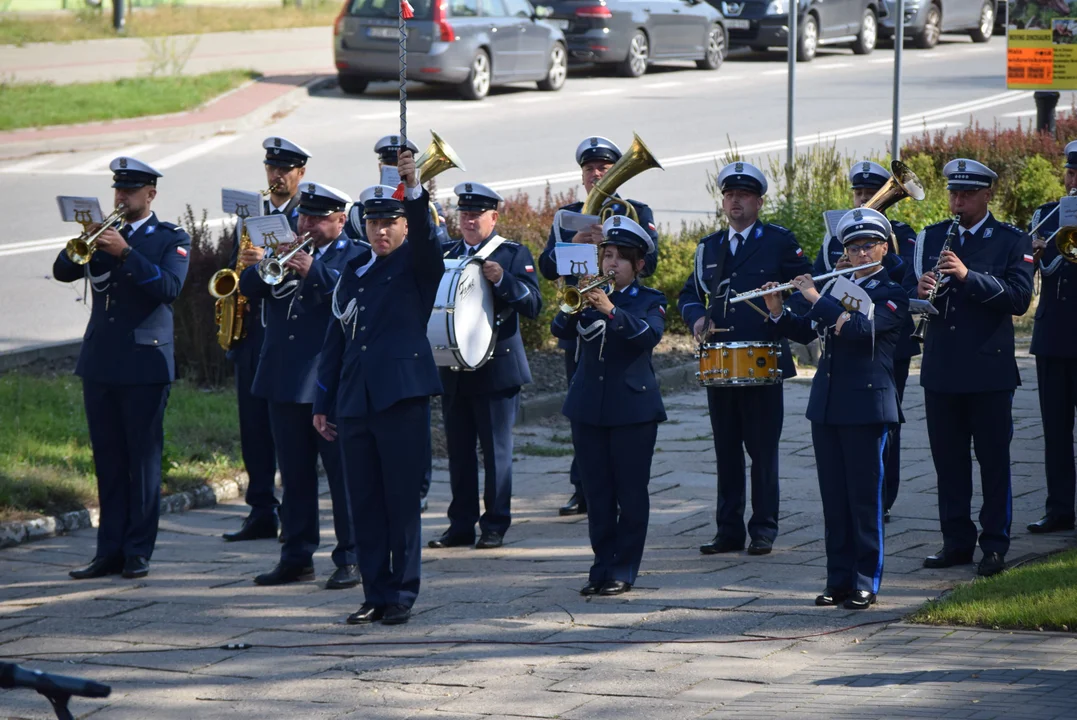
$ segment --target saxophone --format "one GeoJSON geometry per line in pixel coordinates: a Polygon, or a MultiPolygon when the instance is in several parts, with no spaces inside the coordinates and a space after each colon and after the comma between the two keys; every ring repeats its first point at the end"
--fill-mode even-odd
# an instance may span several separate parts
{"type": "Polygon", "coordinates": [[[247,298],[239,293],[239,277],[245,267],[241,259],[243,251],[252,247],[252,241],[244,223],[240,238],[236,269],[224,268],[215,273],[209,282],[209,293],[216,299],[215,308],[215,321],[218,327],[217,338],[218,344],[226,351],[245,336],[244,317],[248,302],[247,298]]]}

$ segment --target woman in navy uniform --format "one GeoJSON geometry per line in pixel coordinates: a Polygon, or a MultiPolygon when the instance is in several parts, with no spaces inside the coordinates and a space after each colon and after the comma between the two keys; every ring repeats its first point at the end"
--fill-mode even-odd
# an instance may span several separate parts
{"type": "Polygon", "coordinates": [[[524,245],[497,236],[498,205],[504,198],[483,184],[467,182],[455,186],[463,238],[447,250],[445,257],[451,260],[478,254],[482,261],[482,273],[493,288],[497,338],[492,357],[476,371],[462,371],[447,367],[439,369],[444,392],[442,407],[448,452],[452,500],[448,508],[449,528],[428,546],[435,548],[472,545],[481,550],[500,547],[511,520],[513,431],[521,386],[532,381],[519,326],[521,316],[534,319],[541,311],[542,301],[531,253],[524,245]],[[485,470],[483,514],[479,515],[477,440],[481,444],[485,470]],[[476,521],[482,535],[475,541],[476,521]]]}
{"type": "Polygon", "coordinates": [[[347,620],[349,624],[407,623],[420,586],[421,522],[418,494],[431,454],[429,397],[441,393],[441,384],[426,330],[444,270],[442,250],[429,215],[429,196],[419,184],[411,151],[401,151],[398,168],[406,187],[404,200],[393,197],[395,187],[371,186],[361,194],[372,251],[360,254],[346,267],[334,292],[334,315],[338,318],[327,330],[319,372],[318,395],[313,422],[327,440],[339,436],[354,521],[358,534],[360,565],[365,601],[347,620]],[[337,419],[336,428],[328,420],[334,406],[337,419]]]}
{"type": "MultiPolygon", "coordinates": [[[[1041,288],[1032,337],[1031,352],[1036,358],[1039,399],[1044,436],[1045,469],[1047,492],[1045,516],[1026,527],[1032,533],[1046,533],[1074,529],[1076,471],[1074,461],[1074,421],[1077,396],[1077,266],[1062,257],[1055,242],[1045,242],[1058,228],[1057,202],[1050,202],[1037,209],[1030,224],[1030,230],[1040,224],[1033,238],[1034,254],[1041,255],[1038,267],[1041,277],[1041,288]]],[[[1068,144],[1065,149],[1066,159],[1063,180],[1068,193],[1077,187],[1077,141],[1068,144]]]]}
{"type": "MultiPolygon", "coordinates": [[[[245,335],[228,350],[227,356],[234,364],[242,455],[249,480],[244,499],[251,509],[239,530],[222,534],[226,541],[242,541],[277,537],[279,525],[278,516],[279,503],[274,492],[276,469],[276,460],[267,401],[251,392],[265,334],[261,321],[262,299],[248,298],[244,321],[245,335]]],[[[310,153],[299,146],[281,137],[268,137],[262,144],[266,152],[264,165],[270,190],[269,198],[263,201],[263,214],[284,214],[294,233],[297,229],[300,182],[304,176],[310,153]]],[[[239,251],[239,240],[237,227],[228,268],[236,268],[239,251]]]]}
{"type": "MultiPolygon", "coordinates": [[[[890,221],[896,246],[892,247],[882,260],[891,280],[904,286],[906,276],[911,270],[916,243],[916,230],[901,221],[890,221]]],[[[891,174],[881,164],[864,160],[852,165],[848,175],[852,191],[854,209],[862,207],[890,180],[891,174]]],[[[900,442],[901,422],[891,426],[886,446],[885,462],[884,522],[889,522],[891,509],[896,499],[900,484],[900,442]]],[[[913,315],[909,314],[894,354],[894,375],[900,404],[903,400],[904,391],[909,373],[911,358],[920,354],[920,345],[911,338],[914,327],[913,315]]],[[[837,236],[832,236],[821,246],[812,269],[812,275],[820,275],[849,265],[841,260],[845,249],[837,236]]]]}
{"type": "Polygon", "coordinates": [[[996,174],[980,162],[956,158],[942,169],[948,180],[950,210],[960,218],[949,252],[941,252],[952,221],[945,221],[928,227],[918,235],[914,266],[918,286],[909,288],[910,296],[926,300],[932,288],[939,284],[935,305],[939,314],[931,316],[926,333],[921,372],[929,441],[937,476],[939,511],[943,549],[923,561],[926,568],[942,568],[972,563],[977,539],[976,524],[971,520],[972,464],[970,445],[974,445],[981,472],[983,503],[979,516],[982,531],[978,540],[983,553],[977,572],[985,577],[1003,571],[1010,540],[1012,497],[1009,450],[1013,432],[1011,399],[1020,379],[1015,356],[1013,316],[1027,312],[1032,296],[1033,261],[1031,239],[1017,227],[999,222],[987,211],[996,174]]]}
{"type": "MultiPolygon", "coordinates": [[[[891,279],[883,266],[855,271],[852,281],[868,295],[874,311],[848,310],[831,290],[837,279],[818,292],[810,274],[794,279],[802,305],[810,305],[801,315],[784,309],[779,293],[765,295],[766,304],[780,333],[803,344],[822,336],[824,349],[812,386],[806,416],[810,420],[824,514],[827,561],[827,587],[815,600],[816,605],[842,605],[848,609],[865,609],[875,602],[883,571],[884,453],[889,427],[902,421],[894,373],[894,352],[907,323],[909,299],[900,285],[891,279]]],[[[890,243],[891,225],[884,215],[872,209],[850,210],[839,223],[838,232],[852,267],[883,261],[890,243]]]]}
{"type": "Polygon", "coordinates": [[[581,595],[617,595],[629,591],[636,580],[645,545],[649,513],[648,483],[659,423],[667,418],[650,358],[664,331],[666,298],[660,291],[641,286],[637,279],[645,264],[645,254],[654,248],[648,232],[629,218],[613,215],[602,225],[604,240],[600,247],[602,272],[615,272],[611,294],[596,288],[585,295],[586,309],[576,314],[558,313],[552,322],[552,335],[575,344],[578,367],[570,384],[562,412],[575,424],[574,449],[579,463],[588,510],[589,534],[595,557],[581,595]]]}
{"type": "MultiPolygon", "coordinates": [[[[595,185],[622,156],[621,150],[611,141],[603,137],[593,136],[582,141],[576,150],[575,159],[581,170],[585,193],[590,193],[595,185]]],[[[560,278],[557,269],[555,246],[557,241],[597,244],[603,240],[601,227],[596,225],[579,232],[558,228],[557,219],[551,228],[546,246],[539,259],[539,270],[547,280],[556,281],[560,278]]],[[[648,206],[636,200],[623,200],[636,211],[639,222],[651,239],[654,249],[646,254],[645,267],[639,277],[650,277],[657,265],[659,240],[652,211],[648,206]]],[[[587,513],[587,508],[580,483],[578,462],[574,457],[570,470],[570,478],[573,488],[573,494],[559,512],[563,516],[587,513]]],[[[565,353],[566,380],[570,382],[576,367],[574,342],[562,340],[557,344],[565,353]]],[[[584,202],[578,201],[559,209],[579,214],[584,202]]],[[[619,214],[625,214],[625,204],[613,206],[619,214]]],[[[574,278],[567,278],[568,283],[574,282],[574,278]]]]}
{"type": "Polygon", "coordinates": [[[363,248],[343,235],[344,209],[351,199],[340,191],[318,183],[306,182],[301,185],[298,232],[313,239],[312,252],[298,252],[283,266],[290,272],[279,285],[266,285],[258,271],[261,248],[245,250],[242,259],[249,265],[240,278],[240,292],[263,301],[266,334],[253,388],[255,394],[266,399],[284,487],[284,531],[286,536],[276,568],[255,578],[258,585],[275,585],[315,579],[313,556],[320,544],[319,501],[317,463],[320,456],[327,475],[332,502],[336,545],[332,555],[336,569],[326,584],[327,590],[355,587],[359,580],[355,533],[349,512],[339,447],[324,440],[311,425],[321,347],[327,328],[333,319],[330,299],[340,273],[363,248]]]}
{"type": "MultiPolygon", "coordinates": [[[[810,271],[811,266],[790,230],[757,220],[768,185],[762,171],[748,163],[737,162],[726,165],[718,175],[724,213],[730,226],[700,240],[694,271],[687,279],[677,302],[682,316],[700,342],[766,341],[782,343],[780,367],[785,378],[796,374],[787,344],[773,324],[751,308],[727,303],[731,293],[751,291],[770,281],[785,282],[810,271]]],[[[752,541],[747,552],[758,555],[769,554],[778,531],[779,493],[779,471],[778,450],[785,406],[781,384],[748,387],[707,388],[708,402],[717,462],[717,532],[712,541],[699,547],[702,554],[742,551],[745,544],[745,449],[752,459],[751,480],[752,515],[746,530],[752,541]]]]}
{"type": "Polygon", "coordinates": [[[98,484],[100,515],[95,558],[88,566],[69,572],[77,580],[122,573],[127,579],[147,576],[158,529],[163,441],[163,418],[174,373],[172,304],[181,291],[188,269],[190,238],[183,229],[158,219],[151,209],[160,172],[135,158],[121,157],[111,162],[115,204],[124,204],[123,227],[102,232],[88,265],[76,265],[61,251],[53,265],[53,277],[65,283],[87,278],[93,290],[92,310],[75,371],[82,379],[85,409],[98,484]]]}

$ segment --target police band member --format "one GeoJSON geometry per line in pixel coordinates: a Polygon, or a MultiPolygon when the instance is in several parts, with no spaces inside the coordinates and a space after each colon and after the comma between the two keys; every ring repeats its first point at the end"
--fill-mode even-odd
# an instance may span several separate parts
{"type": "MultiPolygon", "coordinates": [[[[251,392],[265,333],[262,323],[262,299],[249,298],[246,307],[245,334],[227,353],[234,364],[242,456],[249,480],[245,500],[251,509],[240,530],[223,534],[225,541],[242,541],[277,537],[279,504],[274,491],[276,468],[275,449],[270,425],[268,403],[251,392]]],[[[263,201],[263,214],[284,214],[294,233],[298,224],[299,185],[305,174],[307,162],[311,156],[305,149],[281,137],[268,137],[262,144],[266,152],[264,164],[269,190],[269,198],[263,201]]],[[[229,267],[236,268],[240,242],[236,228],[229,267]]]]}
{"type": "MultiPolygon", "coordinates": [[[[884,266],[891,280],[904,287],[906,273],[910,273],[916,241],[916,231],[908,225],[899,221],[890,221],[896,247],[892,246],[883,258],[884,266]]],[[[890,172],[880,164],[864,160],[853,165],[849,172],[854,208],[863,207],[891,178],[890,172]]],[[[884,521],[889,523],[890,511],[896,499],[900,483],[900,422],[891,426],[885,453],[884,521]]],[[[919,344],[911,337],[914,327],[912,315],[906,313],[906,327],[902,329],[893,359],[895,381],[900,405],[902,400],[912,358],[920,353],[919,344]]],[[[848,262],[842,260],[845,250],[837,236],[831,236],[820,249],[812,269],[813,276],[850,266],[848,262]]]]}
{"type": "MultiPolygon", "coordinates": [[[[1077,296],[1077,267],[1061,256],[1055,241],[1045,241],[1058,229],[1059,212],[1054,212],[1059,203],[1051,202],[1039,207],[1033,216],[1030,229],[1040,225],[1033,237],[1033,249],[1040,259],[1041,288],[1032,336],[1031,352],[1036,358],[1039,399],[1043,427],[1047,497],[1044,518],[1027,526],[1031,533],[1044,533],[1074,529],[1075,473],[1073,441],[1074,415],[1077,404],[1077,322],[1074,307],[1077,296]]],[[[1077,140],[1065,146],[1066,161],[1063,179],[1068,193],[1077,187],[1077,140]]]]}
{"type": "MultiPolygon", "coordinates": [[[[576,163],[580,166],[585,193],[589,194],[595,185],[622,156],[621,150],[611,141],[603,137],[594,136],[586,139],[577,147],[575,155],[576,163]]],[[[603,240],[601,225],[596,224],[578,233],[554,226],[549,234],[546,246],[539,259],[539,270],[547,280],[554,281],[559,279],[554,245],[559,241],[598,244],[603,240]]],[[[658,236],[652,211],[648,206],[635,200],[627,199],[612,207],[619,214],[625,214],[626,203],[634,209],[640,224],[651,238],[654,249],[646,254],[645,265],[640,277],[649,277],[656,269],[658,254],[658,236]]],[[[559,511],[561,515],[585,514],[587,509],[582,490],[578,462],[574,457],[570,470],[570,478],[574,493],[559,511]]],[[[565,351],[566,380],[570,382],[576,366],[574,341],[560,340],[558,346],[565,351]]],[[[577,201],[560,209],[577,213],[581,211],[584,203],[577,201]]],[[[568,282],[574,282],[574,278],[568,278],[568,282]]]]}
{"type": "Polygon", "coordinates": [[[568,388],[563,413],[575,424],[574,447],[580,467],[588,510],[588,526],[594,560],[581,595],[617,595],[628,591],[635,584],[644,549],[649,517],[648,483],[659,423],[667,418],[651,360],[652,352],[664,332],[666,298],[660,291],[641,286],[637,279],[644,266],[646,253],[654,250],[648,231],[628,218],[614,215],[603,223],[604,240],[600,247],[602,273],[615,272],[610,292],[598,288],[586,294],[586,309],[576,314],[557,313],[552,323],[552,334],[575,344],[579,364],[568,388]]]}
{"type": "Polygon", "coordinates": [[[960,218],[950,252],[940,253],[951,224],[950,220],[927,227],[917,237],[915,264],[918,286],[909,293],[924,300],[939,282],[935,305],[939,314],[932,317],[927,329],[921,373],[930,446],[937,476],[939,513],[943,542],[942,550],[924,560],[925,567],[940,568],[971,563],[977,540],[976,527],[971,518],[972,470],[970,444],[974,445],[981,472],[983,503],[979,517],[982,531],[978,540],[984,555],[978,567],[979,575],[990,576],[1004,570],[1009,541],[1012,509],[1009,449],[1013,431],[1011,409],[1013,392],[1020,382],[1015,356],[1012,315],[1022,315],[1031,303],[1033,259],[1030,238],[1018,228],[997,221],[988,210],[996,174],[983,164],[969,159],[958,159],[947,163],[942,171],[948,180],[950,210],[960,218]]]}
{"type": "MultiPolygon", "coordinates": [[[[758,221],[768,186],[761,170],[744,161],[726,164],[717,177],[728,227],[702,239],[697,250],[695,272],[687,279],[677,302],[682,316],[700,342],[770,341],[783,344],[780,365],[784,378],[796,375],[788,345],[761,309],[727,303],[731,293],[750,291],[769,281],[786,282],[811,270],[793,233],[779,226],[758,221]]],[[[781,384],[731,388],[708,388],[708,401],[718,469],[717,532],[713,540],[699,547],[703,555],[743,550],[745,542],[745,449],[751,458],[752,514],[746,530],[751,539],[748,553],[760,555],[770,553],[778,528],[779,495],[778,448],[785,409],[781,384]]]]}
{"type": "MultiPolygon", "coordinates": [[[[804,310],[801,315],[783,308],[779,293],[765,295],[766,304],[781,334],[805,344],[821,336],[824,350],[813,382],[806,415],[812,425],[812,436],[824,515],[827,562],[827,586],[814,602],[822,607],[841,604],[848,609],[867,609],[877,599],[883,568],[883,457],[889,427],[902,421],[894,374],[893,357],[907,321],[909,300],[906,293],[882,266],[855,271],[852,281],[865,291],[874,310],[859,306],[830,290],[840,280],[834,279],[819,292],[809,274],[793,280],[800,297],[794,296],[804,310]]],[[[852,267],[883,261],[888,252],[892,225],[880,212],[867,209],[849,211],[836,228],[852,267]]]]}
{"type": "Polygon", "coordinates": [[[533,259],[527,247],[497,235],[498,206],[503,197],[483,184],[468,182],[455,186],[462,239],[447,250],[446,259],[476,256],[482,264],[483,277],[493,286],[497,338],[492,357],[476,371],[461,371],[446,367],[439,370],[444,391],[442,402],[452,496],[448,511],[449,529],[428,544],[433,549],[475,544],[476,549],[500,548],[511,521],[513,431],[521,386],[532,381],[519,326],[520,317],[537,318],[543,304],[536,278],[533,259]],[[476,440],[482,448],[485,474],[483,499],[484,513],[479,514],[479,475],[476,440]],[[475,542],[476,521],[481,535],[475,542]]]}
{"type": "Polygon", "coordinates": [[[159,221],[151,209],[160,172],[135,158],[119,157],[111,162],[115,204],[124,206],[122,227],[105,230],[96,241],[96,250],[87,265],[74,264],[62,250],[53,264],[53,276],[64,283],[88,278],[93,294],[92,310],[75,371],[82,378],[85,409],[97,478],[100,512],[96,554],[89,566],[68,573],[77,580],[122,573],[126,579],[147,576],[158,530],[163,442],[163,418],[174,374],[172,303],[179,295],[188,271],[190,239],[186,232],[172,223],[159,221]]]}
{"type": "Polygon", "coordinates": [[[349,624],[407,623],[420,586],[421,525],[419,504],[415,502],[430,456],[429,397],[441,393],[441,384],[426,330],[444,268],[441,249],[429,214],[429,195],[419,186],[412,152],[401,151],[398,170],[407,187],[405,201],[394,199],[394,187],[374,186],[361,193],[371,250],[355,257],[343,271],[333,298],[335,320],[326,333],[313,423],[325,439],[338,438],[343,454],[350,503],[358,536],[360,564],[365,601],[347,620],[349,624]],[[329,419],[335,405],[336,427],[329,419]]]}
{"type": "MultiPolygon", "coordinates": [[[[240,291],[248,297],[263,299],[266,335],[253,387],[254,394],[268,400],[270,421],[284,488],[283,527],[286,536],[276,568],[255,578],[258,585],[276,585],[314,579],[313,555],[320,545],[319,499],[317,464],[320,457],[327,476],[332,500],[336,546],[331,555],[336,569],[326,584],[327,590],[354,587],[359,583],[355,538],[344,485],[340,447],[325,440],[312,428],[311,417],[316,393],[318,364],[326,329],[333,320],[331,298],[339,274],[363,248],[342,234],[349,196],[329,186],[306,181],[301,184],[297,243],[312,239],[311,252],[300,251],[283,265],[288,272],[280,284],[266,284],[258,270],[263,248],[244,250],[243,261],[249,265],[241,276],[240,291]]],[[[280,247],[277,252],[282,255],[289,250],[280,247]]]]}

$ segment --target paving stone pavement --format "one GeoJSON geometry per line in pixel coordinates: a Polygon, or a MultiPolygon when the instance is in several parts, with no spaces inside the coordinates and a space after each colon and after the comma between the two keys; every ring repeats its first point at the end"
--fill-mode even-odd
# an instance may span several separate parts
{"type": "MultiPolygon", "coordinates": [[[[423,550],[423,587],[409,625],[349,627],[343,621],[362,601],[361,591],[326,591],[319,582],[260,589],[250,579],[275,564],[280,547],[273,540],[225,545],[219,533],[237,526],[246,506],[233,504],[163,518],[151,576],[143,580],[69,581],[66,571],[91,557],[95,538],[91,530],[0,551],[0,657],[52,672],[84,676],[113,685],[110,699],[72,701],[76,716],[115,719],[235,718],[464,719],[517,717],[583,719],[956,717],[967,718],[1075,718],[1077,639],[1054,633],[1012,633],[876,624],[846,629],[871,621],[898,621],[925,600],[974,575],[974,567],[926,571],[921,558],[939,547],[933,474],[924,424],[922,394],[913,377],[906,397],[902,488],[887,535],[886,568],[878,606],[865,613],[813,606],[813,597],[825,584],[822,520],[808,423],[803,417],[809,386],[788,383],[782,451],[782,528],[773,555],[700,556],[696,547],[714,536],[714,461],[704,393],[695,390],[666,398],[670,421],[661,426],[651,485],[651,523],[641,577],[631,593],[617,598],[580,598],[590,559],[585,518],[558,518],[555,510],[568,494],[567,426],[562,422],[517,428],[517,444],[545,454],[517,455],[513,524],[501,550],[423,550]],[[248,643],[251,650],[220,649],[225,643],[248,643]]],[[[1043,507],[1042,439],[1032,361],[1024,356],[1020,364],[1025,385],[1016,393],[1013,453],[1014,535],[1010,561],[1075,545],[1072,533],[1041,537],[1023,531],[1043,507]]],[[[26,691],[0,691],[0,717],[52,718],[43,699],[26,691]]],[[[443,532],[449,492],[445,463],[437,462],[424,540],[443,532]]],[[[327,545],[315,557],[322,583],[332,569],[327,545]]],[[[327,492],[323,496],[322,539],[333,537],[327,492]]]]}

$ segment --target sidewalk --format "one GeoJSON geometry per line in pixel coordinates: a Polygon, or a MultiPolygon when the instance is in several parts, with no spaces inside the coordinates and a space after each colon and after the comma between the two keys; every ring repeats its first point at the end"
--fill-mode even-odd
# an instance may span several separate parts
{"type": "MultiPolygon", "coordinates": [[[[246,506],[226,505],[163,518],[152,574],[146,580],[70,582],[65,571],[87,560],[94,537],[92,530],[0,551],[0,656],[43,670],[84,676],[113,685],[110,699],[73,701],[75,714],[104,718],[347,718],[351,719],[559,717],[567,720],[727,718],[1072,718],[1077,639],[1064,634],[1000,632],[858,624],[899,619],[955,583],[973,578],[974,567],[924,570],[921,559],[941,546],[921,394],[914,375],[907,394],[903,485],[887,534],[886,568],[878,606],[864,613],[812,605],[825,579],[821,513],[808,423],[803,417],[809,386],[791,382],[786,388],[781,530],[772,556],[701,556],[696,547],[714,535],[714,461],[704,393],[695,390],[666,398],[670,421],[661,426],[651,485],[651,522],[641,578],[631,594],[587,600],[578,595],[590,559],[585,519],[555,516],[568,491],[564,422],[518,428],[512,527],[505,548],[487,552],[459,549],[423,552],[423,585],[412,621],[402,627],[349,627],[342,620],[361,603],[361,591],[326,591],[314,583],[258,589],[250,578],[275,564],[280,547],[272,540],[226,546],[218,535],[239,525],[246,506]],[[226,642],[250,643],[251,650],[220,650],[226,642]]],[[[1031,536],[1023,530],[1043,507],[1042,441],[1032,360],[1020,359],[1024,385],[1015,396],[1013,561],[1074,545],[1073,535],[1031,536]]],[[[445,464],[438,462],[423,532],[424,541],[444,531],[449,491],[445,464]]],[[[29,692],[0,692],[0,716],[48,718],[47,703],[29,692]]],[[[323,497],[323,546],[315,560],[321,583],[331,571],[331,517],[327,492],[323,497]]]]}

